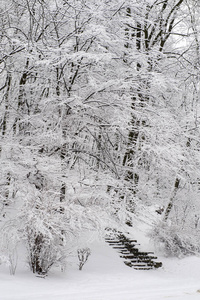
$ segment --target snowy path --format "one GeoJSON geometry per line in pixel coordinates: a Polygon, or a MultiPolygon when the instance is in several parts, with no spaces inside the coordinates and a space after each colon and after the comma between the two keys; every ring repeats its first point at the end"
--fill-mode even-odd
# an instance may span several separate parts
{"type": "Polygon", "coordinates": [[[92,254],[88,262],[84,267],[83,271],[79,271],[72,265],[66,273],[52,273],[45,279],[38,278],[34,276],[29,272],[18,271],[16,276],[11,276],[0,270],[0,283],[1,289],[0,296],[0,300],[160,300],[164,299],[185,300],[200,300],[200,295],[197,291],[200,287],[200,258],[193,257],[180,260],[176,259],[164,259],[164,269],[145,271],[137,271],[125,266],[113,249],[103,243],[96,246],[92,249],[92,254]]]}

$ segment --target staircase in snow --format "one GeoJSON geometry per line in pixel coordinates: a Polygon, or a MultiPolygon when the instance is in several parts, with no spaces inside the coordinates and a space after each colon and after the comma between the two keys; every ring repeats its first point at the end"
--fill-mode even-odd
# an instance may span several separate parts
{"type": "Polygon", "coordinates": [[[157,258],[154,254],[153,252],[144,252],[140,251],[137,247],[138,245],[137,240],[133,240],[128,238],[121,232],[118,232],[113,235],[108,235],[105,239],[106,242],[115,249],[117,250],[126,265],[133,268],[137,270],[148,270],[161,267],[163,263],[155,261],[157,258]]]}

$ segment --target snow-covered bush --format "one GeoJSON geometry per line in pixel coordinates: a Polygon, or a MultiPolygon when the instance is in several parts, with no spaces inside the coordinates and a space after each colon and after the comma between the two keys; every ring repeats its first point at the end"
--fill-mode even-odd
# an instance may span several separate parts
{"type": "Polygon", "coordinates": [[[16,270],[17,266],[17,259],[16,252],[13,252],[13,254],[9,254],[8,256],[6,255],[1,255],[0,258],[0,265],[3,264],[4,264],[9,268],[10,274],[11,275],[15,275],[16,270]]]}
{"type": "Polygon", "coordinates": [[[89,256],[91,255],[91,251],[90,248],[81,248],[83,249],[78,249],[77,251],[79,263],[79,270],[82,270],[83,267],[87,261],[89,256]]]}
{"type": "Polygon", "coordinates": [[[66,235],[64,234],[63,215],[60,211],[60,205],[52,200],[50,196],[44,193],[38,194],[33,195],[26,201],[19,217],[23,225],[20,229],[21,236],[25,243],[27,247],[28,257],[28,261],[31,269],[33,273],[41,274],[46,275],[52,266],[57,263],[62,264],[62,262],[65,258],[64,245],[65,247],[65,239],[66,235]]]}
{"type": "Polygon", "coordinates": [[[17,223],[12,221],[9,221],[1,228],[0,233],[0,264],[5,264],[9,269],[11,275],[14,275],[16,271],[18,260],[17,246],[18,246],[20,239],[17,223]]]}
{"type": "Polygon", "coordinates": [[[28,243],[29,261],[30,267],[33,272],[42,275],[46,275],[50,269],[55,263],[59,263],[63,258],[62,254],[61,239],[59,236],[54,237],[50,235],[44,235],[44,234],[40,232],[36,232],[32,231],[28,237],[28,243]]]}
{"type": "Polygon", "coordinates": [[[170,225],[170,226],[166,223],[161,221],[160,223],[156,225],[152,233],[151,234],[152,239],[159,250],[163,251],[166,256],[172,256],[181,257],[186,255],[190,255],[199,254],[200,252],[200,244],[197,235],[193,234],[189,234],[189,232],[185,230],[182,230],[179,226],[175,225],[170,225]]]}

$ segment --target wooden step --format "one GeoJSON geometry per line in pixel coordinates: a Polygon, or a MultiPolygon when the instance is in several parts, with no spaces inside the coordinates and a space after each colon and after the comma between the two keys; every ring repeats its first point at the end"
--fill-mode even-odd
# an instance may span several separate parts
{"type": "Polygon", "coordinates": [[[124,247],[126,247],[128,249],[133,250],[131,249],[136,249],[136,246],[139,246],[140,244],[135,245],[131,245],[131,244],[126,243],[122,245],[124,245],[124,247]]]}
{"type": "Polygon", "coordinates": [[[113,246],[113,249],[118,249],[125,250],[127,249],[123,246],[113,246]]]}
{"type": "Polygon", "coordinates": [[[131,265],[134,267],[147,267],[147,265],[142,263],[135,263],[131,265]]]}
{"type": "Polygon", "coordinates": [[[118,252],[121,254],[126,255],[132,254],[128,251],[126,250],[122,250],[118,252]]]}
{"type": "Polygon", "coordinates": [[[153,268],[145,265],[146,264],[142,265],[139,265],[139,266],[132,264],[129,262],[125,262],[127,261],[123,262],[128,266],[135,269],[136,270],[150,270],[153,268]]]}
{"type": "Polygon", "coordinates": [[[117,241],[107,241],[108,244],[118,245],[119,244],[124,245],[124,243],[117,241]]]}
{"type": "Polygon", "coordinates": [[[129,254],[124,254],[126,255],[120,255],[120,258],[129,259],[129,260],[133,259],[133,260],[137,258],[133,255],[129,254]]]}
{"type": "Polygon", "coordinates": [[[152,268],[150,267],[132,267],[136,270],[152,270],[152,268]]]}
{"type": "Polygon", "coordinates": [[[138,259],[143,260],[147,260],[152,261],[152,258],[148,256],[140,255],[138,252],[138,255],[134,256],[138,259]]]}
{"type": "Polygon", "coordinates": [[[126,238],[119,238],[120,243],[121,242],[125,242],[124,243],[126,242],[131,243],[137,243],[137,240],[133,240],[126,238]]]}
{"type": "Polygon", "coordinates": [[[114,242],[112,241],[107,241],[107,243],[109,243],[111,245],[125,245],[123,243],[118,241],[119,242],[115,241],[114,242]]]}
{"type": "Polygon", "coordinates": [[[109,243],[117,243],[117,244],[122,242],[118,240],[109,239],[105,239],[106,242],[109,243]]]}
{"type": "Polygon", "coordinates": [[[133,249],[135,250],[130,250],[132,251],[128,250],[130,254],[132,254],[136,256],[140,255],[139,254],[139,250],[137,249],[133,249]]]}
{"type": "MultiPolygon", "coordinates": [[[[146,252],[141,252],[137,249],[136,248],[137,251],[134,250],[136,249],[133,249],[133,252],[129,251],[132,253],[136,253],[136,255],[138,255],[140,257],[147,257],[148,255],[148,253],[146,252]]],[[[149,257],[150,257],[150,256],[149,255],[149,257]]]]}

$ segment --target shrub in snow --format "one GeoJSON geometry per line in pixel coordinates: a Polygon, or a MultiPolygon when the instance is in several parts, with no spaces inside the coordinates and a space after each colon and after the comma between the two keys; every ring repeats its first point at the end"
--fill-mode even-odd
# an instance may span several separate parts
{"type": "Polygon", "coordinates": [[[10,273],[10,275],[15,275],[16,270],[17,266],[17,262],[18,258],[17,253],[16,251],[11,252],[7,254],[9,255],[4,254],[6,255],[1,255],[0,258],[0,264],[6,264],[4,265],[8,266],[10,273]]]}
{"type": "Polygon", "coordinates": [[[84,265],[87,261],[90,254],[91,254],[91,250],[88,248],[82,248],[84,249],[79,249],[77,250],[79,262],[79,270],[83,270],[82,269],[84,265]]]}
{"type": "Polygon", "coordinates": [[[200,246],[198,240],[195,236],[196,235],[190,235],[186,230],[182,230],[179,226],[166,223],[167,222],[160,222],[154,229],[152,235],[152,237],[157,247],[161,249],[168,256],[175,256],[180,257],[186,255],[192,255],[196,254],[200,252],[200,246]]]}
{"type": "Polygon", "coordinates": [[[64,255],[65,235],[63,229],[63,216],[59,210],[59,205],[57,205],[52,202],[43,194],[42,197],[38,197],[32,201],[27,201],[21,213],[21,220],[24,226],[21,230],[21,234],[27,246],[28,254],[28,259],[31,270],[35,273],[42,275],[46,275],[52,266],[56,263],[61,263],[64,258],[65,254],[64,255]]]}
{"type": "Polygon", "coordinates": [[[29,233],[28,240],[29,265],[34,274],[35,273],[36,273],[40,275],[46,275],[50,269],[53,265],[54,264],[60,262],[63,258],[61,239],[57,236],[51,236],[40,232],[32,231],[32,233],[29,233]]]}
{"type": "Polygon", "coordinates": [[[19,241],[19,234],[17,228],[16,223],[11,221],[9,221],[1,228],[0,235],[0,262],[1,264],[5,264],[9,267],[10,275],[14,275],[16,271],[18,259],[17,248],[19,241]]]}

